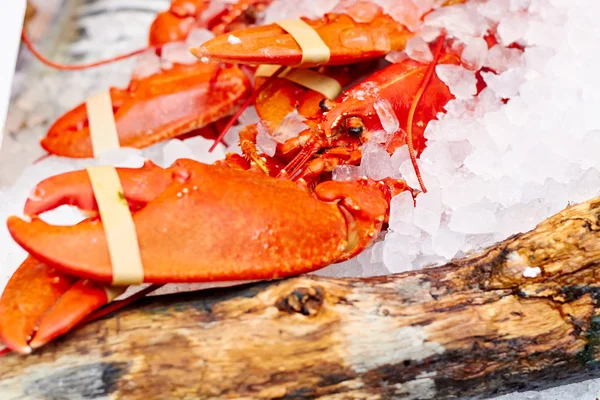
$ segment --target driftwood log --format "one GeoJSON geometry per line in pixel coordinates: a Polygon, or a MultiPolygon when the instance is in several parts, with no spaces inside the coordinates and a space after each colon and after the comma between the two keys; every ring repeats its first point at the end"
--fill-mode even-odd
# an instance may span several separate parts
{"type": "Polygon", "coordinates": [[[359,279],[337,279],[302,277],[240,287],[146,299],[133,307],[87,325],[30,356],[9,355],[0,360],[0,391],[2,399],[150,399],[195,398],[226,399],[419,399],[486,398],[513,391],[540,389],[593,377],[600,358],[600,278],[600,198],[567,209],[540,224],[534,231],[514,236],[478,254],[441,267],[383,277],[359,279]]]}

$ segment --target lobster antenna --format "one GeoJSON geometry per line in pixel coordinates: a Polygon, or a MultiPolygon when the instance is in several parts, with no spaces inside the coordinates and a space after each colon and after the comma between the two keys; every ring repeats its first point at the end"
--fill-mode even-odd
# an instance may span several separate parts
{"type": "Polygon", "coordinates": [[[412,129],[414,116],[416,109],[423,94],[430,82],[435,68],[440,58],[444,40],[445,40],[445,32],[440,37],[436,46],[434,59],[430,64],[422,81],[416,93],[410,108],[407,121],[407,142],[410,158],[423,194],[427,192],[417,163],[416,156],[413,144],[412,129]]]}
{"type": "Polygon", "coordinates": [[[246,109],[255,101],[258,95],[262,90],[282,73],[287,67],[286,66],[282,66],[277,69],[275,73],[268,78],[260,87],[254,90],[252,94],[244,103],[241,107],[232,117],[224,128],[220,134],[215,140],[209,151],[210,154],[222,140],[231,127],[236,123],[239,117],[243,112],[246,109]]]}
{"type": "Polygon", "coordinates": [[[161,47],[147,47],[135,50],[131,52],[103,60],[81,64],[66,64],[58,63],[48,59],[35,48],[29,38],[25,30],[22,30],[21,38],[30,52],[41,62],[47,66],[60,70],[82,70],[96,67],[129,58],[140,54],[151,49],[157,49],[161,47]]]}

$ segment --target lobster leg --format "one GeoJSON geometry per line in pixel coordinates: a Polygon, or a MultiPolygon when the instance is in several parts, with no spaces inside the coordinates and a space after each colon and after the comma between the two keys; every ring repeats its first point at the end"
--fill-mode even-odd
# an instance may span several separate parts
{"type": "Polygon", "coordinates": [[[68,275],[29,256],[11,278],[6,287],[0,300],[0,338],[7,347],[18,353],[26,354],[59,336],[69,331],[91,313],[111,300],[116,294],[120,294],[124,289],[115,293],[89,280],[82,280],[68,275]]]}
{"type": "MultiPolygon", "coordinates": [[[[111,89],[111,95],[120,145],[124,147],[142,148],[166,139],[177,137],[203,127],[235,112],[250,93],[250,83],[242,71],[236,67],[220,68],[218,64],[198,62],[192,65],[176,65],[170,69],[140,80],[133,80],[126,90],[111,89]]],[[[42,147],[51,154],[69,157],[93,157],[93,152],[85,103],[81,104],[57,120],[50,128],[47,135],[41,142],[42,147]]]]}
{"type": "MultiPolygon", "coordinates": [[[[379,229],[387,210],[387,203],[381,195],[379,189],[364,185],[354,191],[348,186],[333,182],[316,191],[317,197],[290,181],[267,177],[263,174],[203,164],[188,160],[179,160],[168,169],[174,178],[169,187],[140,210],[133,213],[144,271],[144,282],[158,283],[266,279],[299,274],[319,269],[359,250],[355,246],[365,241],[348,240],[357,236],[371,238],[374,229],[379,229]],[[295,218],[284,218],[294,214],[295,218]]],[[[8,228],[14,240],[36,258],[75,276],[111,283],[113,275],[104,229],[102,223],[87,220],[75,226],[51,226],[34,216],[30,223],[13,216],[8,221],[8,228]]]]}

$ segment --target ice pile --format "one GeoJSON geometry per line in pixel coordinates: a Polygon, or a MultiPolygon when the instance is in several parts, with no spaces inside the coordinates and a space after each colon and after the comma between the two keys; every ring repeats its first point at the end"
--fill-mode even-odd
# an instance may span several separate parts
{"type": "MultiPolygon", "coordinates": [[[[506,238],[515,233],[531,230],[541,221],[572,203],[582,202],[600,194],[600,160],[596,155],[600,149],[600,115],[593,111],[600,107],[600,95],[594,89],[600,79],[595,68],[594,55],[598,47],[589,40],[598,29],[590,15],[600,10],[600,4],[551,0],[512,1],[488,0],[439,9],[425,17],[424,38],[433,30],[445,26],[459,41],[458,46],[472,64],[464,67],[438,66],[435,71],[457,98],[446,106],[447,112],[429,124],[426,131],[427,147],[418,161],[428,192],[417,197],[415,207],[409,194],[403,193],[392,200],[389,233],[357,260],[351,260],[349,270],[370,275],[374,268],[380,272],[382,264],[393,273],[443,263],[506,238]],[[494,71],[481,74],[488,86],[477,97],[474,70],[482,65],[494,71]],[[498,44],[489,49],[482,45],[484,32],[496,25],[498,44]]],[[[373,139],[363,147],[363,161],[360,167],[340,167],[333,173],[336,180],[351,180],[364,175],[377,179],[387,176],[405,179],[412,187],[419,187],[405,146],[388,157],[376,138],[386,136],[376,132],[373,139]]],[[[402,57],[427,58],[420,39],[414,39],[402,57]]],[[[396,124],[395,118],[378,111],[384,126],[396,124]]]]}

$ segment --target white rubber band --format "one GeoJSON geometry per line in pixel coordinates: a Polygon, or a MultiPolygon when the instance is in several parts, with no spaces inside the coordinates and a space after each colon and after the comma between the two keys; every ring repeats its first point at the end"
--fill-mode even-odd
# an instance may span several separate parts
{"type": "MultiPolygon", "coordinates": [[[[342,87],[337,80],[309,69],[297,69],[287,68],[278,76],[287,79],[302,86],[322,94],[332,101],[342,93],[342,87]]],[[[272,75],[278,70],[280,66],[274,65],[260,65],[257,69],[255,76],[268,77],[272,75]]]]}
{"type": "Polygon", "coordinates": [[[109,166],[96,166],[86,168],[91,182],[106,236],[113,272],[112,286],[123,286],[144,283],[144,273],[135,226],[116,169],[109,166]]]}
{"type": "Polygon", "coordinates": [[[295,20],[284,20],[276,22],[275,23],[291,35],[301,48],[302,50],[302,58],[301,63],[297,66],[307,67],[320,65],[329,61],[330,57],[330,49],[314,29],[308,24],[300,19],[295,20]]]}
{"type": "Polygon", "coordinates": [[[107,90],[90,97],[86,100],[86,107],[89,123],[89,129],[92,145],[94,157],[98,156],[104,152],[111,151],[119,148],[120,144],[115,120],[114,116],[110,91],[107,90]]]}

